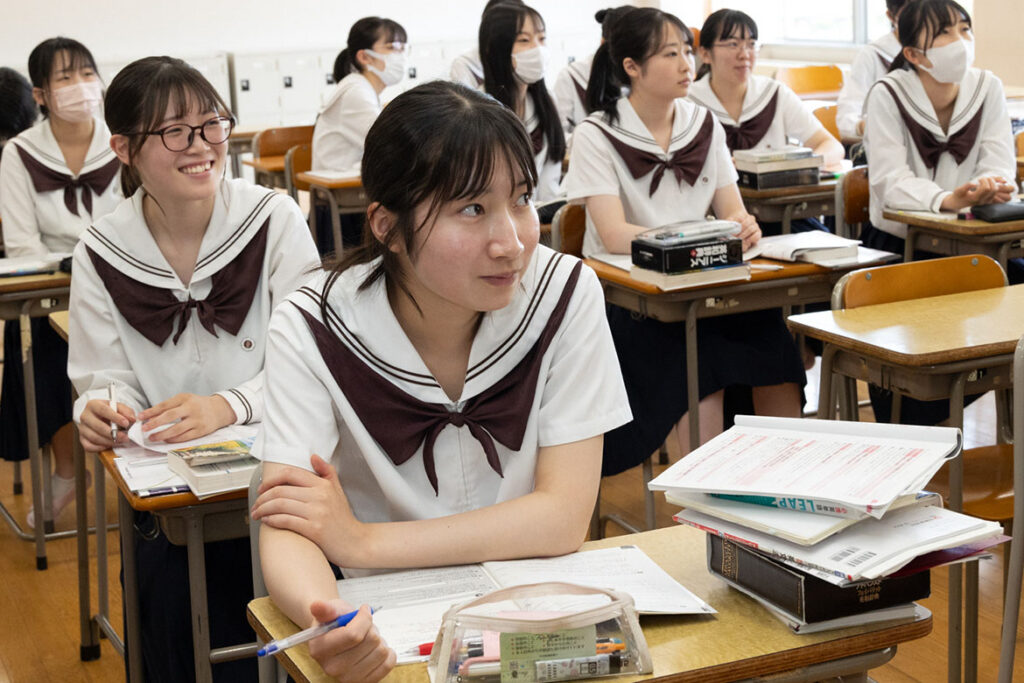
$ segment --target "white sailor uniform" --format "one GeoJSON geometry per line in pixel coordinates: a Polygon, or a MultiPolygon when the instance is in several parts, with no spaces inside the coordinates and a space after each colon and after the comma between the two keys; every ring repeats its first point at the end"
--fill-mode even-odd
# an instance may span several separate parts
{"type": "Polygon", "coordinates": [[[858,50],[844,79],[836,104],[837,110],[836,122],[841,138],[845,140],[854,140],[862,137],[857,131],[857,127],[864,115],[864,107],[867,95],[872,85],[887,74],[892,62],[902,49],[898,39],[892,31],[887,33],[858,50]]]}
{"type": "Polygon", "coordinates": [[[553,94],[562,124],[567,136],[587,117],[586,94],[592,63],[593,55],[584,59],[576,60],[568,64],[557,76],[553,90],[553,94]]]}

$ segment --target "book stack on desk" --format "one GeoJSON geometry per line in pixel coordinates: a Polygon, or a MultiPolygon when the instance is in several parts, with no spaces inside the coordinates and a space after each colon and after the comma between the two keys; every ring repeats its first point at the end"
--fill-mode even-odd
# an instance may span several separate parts
{"type": "Polygon", "coordinates": [[[742,241],[736,237],[740,230],[740,225],[734,221],[704,220],[674,223],[642,232],[631,242],[632,278],[655,285],[666,291],[690,286],[749,279],[751,269],[743,262],[742,241]]]}
{"type": "Polygon", "coordinates": [[[674,519],[709,533],[708,564],[710,571],[759,602],[797,633],[807,633],[878,621],[913,617],[913,600],[928,597],[928,568],[982,556],[988,548],[1006,540],[1000,525],[944,509],[939,496],[921,490],[945,461],[960,454],[960,430],[948,428],[738,416],[734,427],[688,455],[650,483],[651,490],[664,490],[668,501],[685,507],[674,519]]]}
{"type": "Polygon", "coordinates": [[[197,445],[185,448],[170,450],[167,454],[167,464],[170,471],[182,477],[196,497],[200,499],[246,487],[259,462],[250,454],[252,439],[235,439],[226,441],[197,445]]]}
{"type": "Polygon", "coordinates": [[[823,160],[822,155],[815,155],[811,149],[806,147],[787,146],[780,148],[756,151],[752,150],[736,150],[733,155],[734,161],[739,176],[738,185],[757,190],[763,190],[784,187],[818,184],[823,160]]]}

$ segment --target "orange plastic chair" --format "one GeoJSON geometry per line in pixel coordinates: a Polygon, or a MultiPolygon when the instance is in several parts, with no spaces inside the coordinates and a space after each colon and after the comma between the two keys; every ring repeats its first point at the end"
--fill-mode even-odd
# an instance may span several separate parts
{"type": "Polygon", "coordinates": [[[839,141],[840,136],[836,121],[837,109],[837,105],[830,105],[817,108],[813,111],[814,116],[818,119],[829,133],[839,141]]]}
{"type": "Polygon", "coordinates": [[[283,158],[293,146],[312,143],[313,125],[299,126],[271,128],[260,131],[253,137],[252,146],[253,161],[256,162],[267,157],[281,157],[282,161],[281,166],[275,170],[265,170],[254,165],[254,175],[256,183],[270,187],[286,187],[283,158]]]}
{"type": "Polygon", "coordinates": [[[310,192],[308,183],[297,180],[296,176],[300,173],[311,170],[311,143],[292,146],[285,155],[285,187],[288,193],[294,200],[298,201],[298,191],[310,192]]]}
{"type": "Polygon", "coordinates": [[[775,74],[775,79],[784,83],[792,89],[796,94],[838,94],[843,84],[843,75],[839,67],[835,65],[812,65],[799,67],[783,67],[778,69],[775,74]]]}
{"type": "Polygon", "coordinates": [[[557,211],[552,220],[551,229],[551,247],[557,251],[581,257],[585,227],[585,206],[577,204],[566,204],[557,211]]]}
{"type": "Polygon", "coordinates": [[[868,166],[857,166],[840,176],[836,186],[835,195],[835,202],[836,234],[844,237],[855,238],[859,236],[861,226],[869,220],[869,201],[870,193],[868,181],[868,166]]]}

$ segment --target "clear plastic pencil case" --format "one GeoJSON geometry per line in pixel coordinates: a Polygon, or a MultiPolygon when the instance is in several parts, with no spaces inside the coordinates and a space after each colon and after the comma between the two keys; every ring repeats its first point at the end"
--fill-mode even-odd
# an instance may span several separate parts
{"type": "Polygon", "coordinates": [[[652,671],[651,659],[631,597],[623,593],[565,583],[540,583],[501,589],[448,610],[432,649],[428,670],[432,683],[529,683],[648,673],[652,671]]]}

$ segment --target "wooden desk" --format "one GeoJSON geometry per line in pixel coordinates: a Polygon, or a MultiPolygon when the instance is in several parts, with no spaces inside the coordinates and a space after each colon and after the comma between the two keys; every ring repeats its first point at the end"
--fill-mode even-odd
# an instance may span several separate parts
{"type": "Polygon", "coordinates": [[[241,154],[252,153],[252,143],[253,139],[260,128],[246,127],[235,127],[229,136],[227,153],[231,158],[231,164],[232,176],[236,178],[241,177],[241,154]]]}
{"type": "Polygon", "coordinates": [[[999,223],[992,223],[975,219],[969,220],[945,219],[886,209],[883,213],[883,218],[907,224],[904,259],[908,261],[913,260],[913,251],[918,248],[944,255],[953,255],[979,253],[993,257],[1006,269],[1008,259],[1023,256],[1024,219],[999,223]]]}
{"type": "MultiPolygon", "coordinates": [[[[232,660],[255,655],[256,644],[249,644],[210,650],[204,543],[245,537],[249,534],[247,489],[242,489],[199,501],[191,492],[151,497],[139,497],[131,491],[114,463],[115,455],[111,450],[98,455],[95,462],[95,482],[96,508],[99,515],[105,515],[104,486],[104,470],[112,477],[118,488],[118,511],[123,571],[125,626],[129,680],[142,680],[141,642],[133,516],[133,510],[153,512],[159,520],[161,528],[172,544],[187,546],[196,683],[212,682],[211,662],[232,660]]],[[[83,642],[83,653],[88,647],[99,656],[97,628],[103,628],[119,652],[125,654],[125,649],[107,620],[102,624],[103,613],[92,619],[97,625],[88,630],[95,636],[94,642],[83,642]]],[[[105,534],[97,534],[97,553],[101,596],[106,585],[106,555],[105,534]]],[[[81,572],[83,560],[80,554],[78,567],[81,572]]]]}
{"type": "MultiPolygon", "coordinates": [[[[787,321],[792,331],[823,340],[825,344],[822,356],[818,417],[832,418],[831,391],[833,372],[847,378],[860,379],[922,400],[950,399],[950,425],[962,427],[964,394],[1007,388],[1012,384],[1012,362],[1015,347],[1024,330],[1024,285],[1014,286],[841,310],[824,311],[791,316],[787,321]]],[[[977,563],[968,563],[964,662],[968,680],[976,676],[977,608],[977,563]]],[[[950,569],[949,680],[960,680],[960,608],[962,596],[960,565],[950,569]]],[[[950,508],[962,509],[962,461],[957,457],[950,465],[950,508]]]]}
{"type": "MultiPolygon", "coordinates": [[[[584,549],[613,547],[627,542],[637,545],[670,574],[718,610],[716,616],[641,616],[641,623],[653,660],[654,676],[643,680],[710,683],[801,670],[799,680],[814,680],[839,675],[839,668],[849,673],[879,665],[894,656],[896,644],[922,637],[931,632],[931,615],[921,607],[919,619],[909,622],[869,625],[816,634],[797,636],[750,598],[733,589],[709,573],[706,563],[706,534],[690,527],[676,526],[624,537],[616,537],[585,543],[584,549]],[[838,660],[846,660],[837,669],[838,660]]],[[[291,635],[299,629],[267,598],[260,598],[250,603],[247,617],[263,642],[291,635]]],[[[297,681],[329,681],[302,645],[279,655],[279,660],[297,681]]],[[[386,680],[396,682],[427,680],[426,664],[398,666],[386,680]]],[[[619,677],[600,680],[623,682],[637,677],[619,677]]],[[[772,681],[792,680],[784,675],[772,681]]]]}
{"type": "Polygon", "coordinates": [[[285,188],[285,155],[274,156],[263,156],[256,158],[244,160],[244,164],[250,166],[254,169],[254,177],[255,183],[261,185],[271,188],[285,188]]]}
{"type": "MultiPolygon", "coordinates": [[[[21,331],[21,358],[24,375],[24,394],[32,496],[34,509],[40,512],[35,529],[30,533],[21,527],[4,505],[0,504],[0,514],[18,538],[27,541],[35,541],[37,570],[47,569],[46,540],[72,536],[74,531],[53,533],[50,479],[50,471],[44,469],[38,436],[36,406],[36,391],[32,355],[31,318],[45,316],[52,312],[67,309],[71,276],[64,273],[53,273],[4,278],[0,278],[0,320],[19,320],[21,331]]],[[[20,462],[14,462],[14,494],[21,494],[23,489],[20,462]]],[[[16,359],[5,359],[10,364],[16,359]]]]}
{"type": "Polygon", "coordinates": [[[835,214],[835,194],[837,181],[833,179],[820,182],[816,185],[795,186],[762,190],[740,187],[740,194],[746,208],[760,222],[782,222],[782,234],[790,234],[792,219],[815,217],[835,214]]]}
{"type": "Polygon", "coordinates": [[[1016,164],[1017,172],[1016,179],[1019,184],[1024,178],[1024,156],[1018,156],[1016,159],[1016,164]]]}
{"type": "MultiPolygon", "coordinates": [[[[368,202],[359,176],[340,176],[335,173],[311,171],[296,173],[296,181],[309,184],[312,206],[319,200],[325,200],[330,211],[334,252],[340,253],[342,242],[340,214],[360,214],[365,212],[368,202]]],[[[310,211],[310,227],[315,241],[317,236],[315,210],[310,211]]]]}
{"type": "Polygon", "coordinates": [[[628,272],[594,259],[586,259],[585,263],[593,269],[601,281],[607,302],[663,322],[685,322],[688,411],[691,450],[699,447],[699,384],[696,325],[698,319],[789,306],[797,306],[829,300],[834,286],[845,272],[874,262],[868,260],[836,270],[805,263],[785,263],[755,258],[754,264],[782,265],[781,270],[753,270],[751,280],[701,286],[666,292],[655,286],[632,279],[628,272]]]}
{"type": "Polygon", "coordinates": [[[838,100],[840,90],[836,89],[831,90],[811,91],[797,93],[800,100],[817,100],[829,102],[834,102],[838,100]]]}

